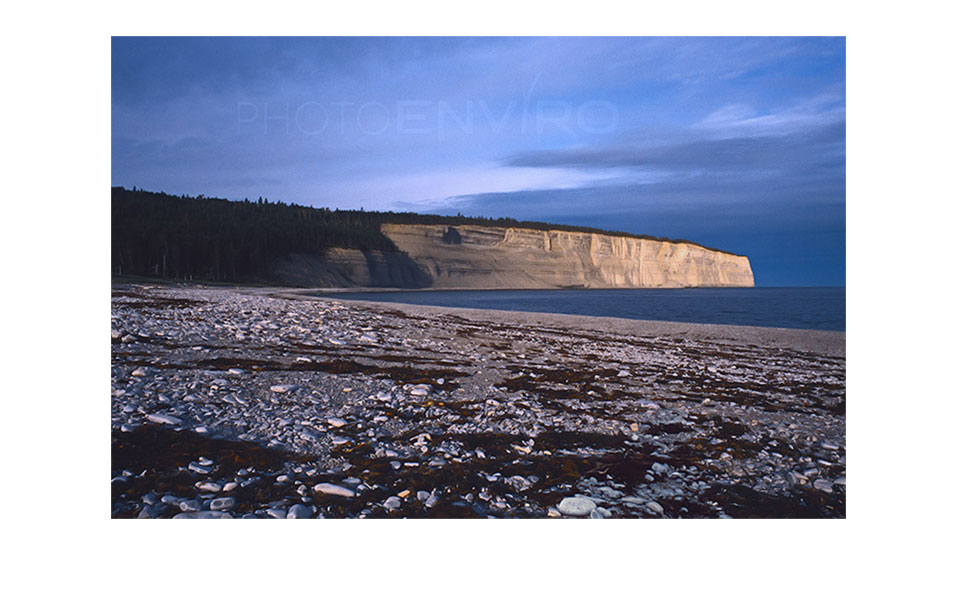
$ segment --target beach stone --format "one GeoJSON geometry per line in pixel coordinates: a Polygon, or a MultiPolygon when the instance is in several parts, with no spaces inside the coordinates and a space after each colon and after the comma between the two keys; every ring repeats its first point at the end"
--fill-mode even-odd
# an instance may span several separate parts
{"type": "Polygon", "coordinates": [[[190,500],[180,501],[178,505],[179,509],[184,512],[193,512],[201,510],[202,506],[199,500],[190,500]]]}
{"type": "Polygon", "coordinates": [[[238,483],[234,481],[232,481],[225,484],[224,483],[223,490],[225,492],[230,492],[238,487],[238,483]]]}
{"type": "Polygon", "coordinates": [[[324,483],[320,483],[314,486],[313,490],[318,493],[329,495],[351,498],[356,495],[354,491],[344,487],[330,483],[324,483]]]}
{"type": "Polygon", "coordinates": [[[240,375],[244,374],[244,370],[240,368],[230,368],[229,370],[228,368],[228,373],[234,375],[240,375]]]}
{"type": "Polygon", "coordinates": [[[276,393],[281,393],[279,394],[287,393],[291,391],[297,386],[289,384],[278,384],[270,387],[270,391],[276,393]]]}
{"type": "Polygon", "coordinates": [[[646,507],[650,510],[658,514],[664,514],[664,509],[659,503],[654,501],[651,501],[646,504],[646,507]]]}
{"type": "Polygon", "coordinates": [[[215,467],[213,464],[205,465],[195,461],[191,461],[188,465],[188,469],[197,473],[206,475],[212,473],[215,467]]]}
{"type": "Polygon", "coordinates": [[[131,372],[131,376],[138,377],[145,377],[147,374],[145,370],[141,368],[137,368],[131,372]]]}
{"type": "Polygon", "coordinates": [[[286,516],[287,519],[301,519],[312,518],[315,509],[313,507],[302,504],[296,504],[290,508],[286,516]]]}
{"type": "Polygon", "coordinates": [[[591,499],[579,497],[567,497],[560,502],[557,508],[560,513],[567,516],[585,516],[590,514],[597,506],[591,499]]]}
{"type": "Polygon", "coordinates": [[[287,515],[287,510],[280,508],[271,508],[266,510],[266,514],[272,518],[277,519],[286,519],[287,515]]]}
{"type": "Polygon", "coordinates": [[[334,417],[327,419],[327,423],[331,426],[335,428],[340,428],[346,426],[346,421],[339,418],[334,417]]]}
{"type": "Polygon", "coordinates": [[[401,499],[396,496],[390,496],[383,504],[383,506],[386,510],[391,511],[398,510],[401,505],[401,499]]]}
{"type": "Polygon", "coordinates": [[[236,504],[234,499],[230,497],[223,498],[217,498],[213,500],[210,505],[210,509],[215,511],[224,510],[229,510],[234,508],[236,504]]]}
{"type": "Polygon", "coordinates": [[[146,419],[153,423],[160,424],[177,426],[182,424],[182,420],[179,418],[171,415],[158,413],[154,414],[147,414],[146,419]]]}
{"type": "Polygon", "coordinates": [[[607,497],[611,499],[615,499],[623,497],[625,494],[620,491],[607,486],[603,486],[599,488],[599,490],[603,496],[607,497]]]}
{"type": "Polygon", "coordinates": [[[816,479],[813,483],[813,487],[818,490],[822,491],[826,493],[832,493],[833,489],[832,482],[825,479],[816,479]]]}
{"type": "Polygon", "coordinates": [[[651,466],[652,471],[657,474],[661,475],[667,473],[669,470],[669,466],[656,462],[651,466]]]}
{"type": "Polygon", "coordinates": [[[219,483],[208,481],[204,481],[202,482],[197,482],[195,485],[196,488],[202,491],[213,493],[218,493],[222,491],[222,487],[219,483]]]}
{"type": "Polygon", "coordinates": [[[207,511],[183,512],[173,517],[175,519],[232,519],[232,516],[228,512],[213,511],[209,510],[207,511]]]}

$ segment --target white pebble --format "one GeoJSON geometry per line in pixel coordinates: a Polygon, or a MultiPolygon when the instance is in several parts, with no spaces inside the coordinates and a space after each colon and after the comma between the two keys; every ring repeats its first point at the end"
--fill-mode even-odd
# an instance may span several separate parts
{"type": "Polygon", "coordinates": [[[182,420],[180,418],[166,414],[147,414],[146,419],[152,422],[159,424],[173,425],[174,426],[182,424],[182,420]]]}
{"type": "Polygon", "coordinates": [[[313,489],[315,492],[324,494],[351,498],[355,496],[355,492],[347,488],[329,483],[320,483],[315,485],[313,489]]]}

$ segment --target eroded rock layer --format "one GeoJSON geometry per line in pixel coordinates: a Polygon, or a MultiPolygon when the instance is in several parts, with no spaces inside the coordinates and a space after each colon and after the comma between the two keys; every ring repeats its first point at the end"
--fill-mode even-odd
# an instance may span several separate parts
{"type": "Polygon", "coordinates": [[[575,232],[467,226],[386,225],[381,230],[433,280],[431,286],[441,288],[566,288],[754,286],[749,259],[693,245],[644,239],[575,232]]]}

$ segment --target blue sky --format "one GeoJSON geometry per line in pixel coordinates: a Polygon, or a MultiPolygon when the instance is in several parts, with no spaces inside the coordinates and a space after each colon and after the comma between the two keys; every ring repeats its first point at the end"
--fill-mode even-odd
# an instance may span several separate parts
{"type": "Polygon", "coordinates": [[[845,42],[843,38],[429,38],[114,38],[112,44],[112,184],[183,194],[278,200],[316,206],[500,216],[582,225],[686,239],[750,256],[757,285],[843,285],[845,281],[845,42]]]}

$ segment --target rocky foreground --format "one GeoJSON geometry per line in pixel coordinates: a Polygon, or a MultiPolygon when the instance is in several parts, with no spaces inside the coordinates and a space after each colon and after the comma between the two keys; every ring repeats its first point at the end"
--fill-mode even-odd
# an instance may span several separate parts
{"type": "Polygon", "coordinates": [[[506,312],[445,310],[388,304],[344,303],[269,290],[148,287],[114,287],[112,306],[112,516],[120,518],[529,517],[654,518],[845,517],[845,379],[844,334],[755,328],[716,327],[506,312]]]}

